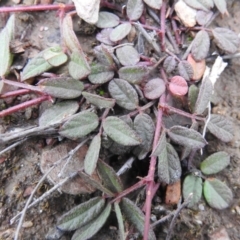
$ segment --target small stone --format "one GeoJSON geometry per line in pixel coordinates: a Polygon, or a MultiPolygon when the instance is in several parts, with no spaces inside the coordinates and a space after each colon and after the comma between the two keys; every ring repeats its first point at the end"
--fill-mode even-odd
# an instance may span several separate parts
{"type": "Polygon", "coordinates": [[[221,228],[217,230],[213,233],[210,235],[209,236],[210,240],[230,240],[230,239],[227,232],[225,228],[223,228],[225,227],[221,228]]]}
{"type": "Polygon", "coordinates": [[[205,209],[204,205],[203,204],[199,204],[198,208],[200,209],[198,210],[204,211],[205,209]]]}
{"type": "Polygon", "coordinates": [[[24,228],[29,228],[33,226],[33,222],[31,221],[27,221],[23,223],[22,226],[24,228]]]}
{"type": "Polygon", "coordinates": [[[236,206],[235,209],[238,215],[240,215],[240,207],[238,206],[236,206]]]}
{"type": "Polygon", "coordinates": [[[48,27],[44,27],[44,31],[47,31],[49,28],[48,27]]]}

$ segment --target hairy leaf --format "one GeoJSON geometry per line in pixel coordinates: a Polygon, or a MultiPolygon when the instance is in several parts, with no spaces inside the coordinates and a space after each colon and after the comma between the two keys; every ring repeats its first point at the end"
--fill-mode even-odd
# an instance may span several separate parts
{"type": "Polygon", "coordinates": [[[194,73],[193,70],[192,66],[186,61],[181,61],[178,65],[178,71],[179,73],[185,80],[190,81],[192,78],[194,73]]]}
{"type": "Polygon", "coordinates": [[[218,138],[224,142],[228,142],[232,140],[233,138],[234,129],[233,128],[233,123],[223,116],[215,114],[212,114],[210,120],[210,121],[207,125],[208,130],[214,135],[218,138]]]}
{"type": "Polygon", "coordinates": [[[100,28],[111,28],[117,26],[119,24],[120,20],[118,16],[112,13],[104,11],[100,11],[102,12],[99,12],[99,18],[97,23],[96,24],[97,27],[100,28]]]}
{"type": "Polygon", "coordinates": [[[101,137],[98,133],[93,139],[90,145],[84,160],[84,169],[87,174],[92,175],[95,170],[99,156],[100,149],[101,145],[101,137]]]}
{"type": "Polygon", "coordinates": [[[103,183],[104,186],[109,190],[114,193],[119,193],[123,191],[123,186],[121,180],[112,167],[111,167],[107,164],[101,160],[99,160],[97,164],[97,168],[100,176],[101,176],[103,183]]]}
{"type": "Polygon", "coordinates": [[[221,14],[223,14],[227,13],[227,5],[226,0],[213,0],[214,2],[214,3],[221,14]]]}
{"type": "Polygon", "coordinates": [[[211,99],[213,92],[213,86],[209,78],[207,77],[203,79],[199,92],[197,100],[195,106],[195,110],[193,111],[197,114],[202,114],[205,110],[207,108],[208,104],[211,99]]]}
{"type": "Polygon", "coordinates": [[[128,23],[123,23],[118,26],[112,30],[109,36],[110,40],[114,42],[117,42],[125,38],[129,33],[131,29],[131,24],[127,22],[128,23]]]}
{"type": "Polygon", "coordinates": [[[198,97],[199,91],[198,87],[194,85],[192,85],[189,87],[188,96],[189,107],[191,111],[192,112],[193,112],[195,108],[196,102],[198,97]]]}
{"type": "Polygon", "coordinates": [[[203,136],[195,130],[180,126],[175,126],[171,128],[170,128],[168,132],[167,132],[170,138],[175,142],[183,146],[189,147],[193,149],[199,149],[204,147],[207,143],[203,136]]]}
{"type": "Polygon", "coordinates": [[[96,39],[100,42],[107,45],[113,46],[115,43],[111,41],[109,37],[111,32],[114,29],[110,28],[105,28],[107,29],[102,29],[101,31],[96,34],[96,39]]]}
{"type": "Polygon", "coordinates": [[[119,69],[118,74],[119,74],[119,78],[123,79],[127,81],[132,84],[139,84],[148,76],[149,72],[147,67],[145,66],[127,66],[119,69]]]}
{"type": "Polygon", "coordinates": [[[118,223],[119,233],[119,240],[124,240],[126,239],[126,235],[124,229],[123,217],[121,211],[121,210],[118,203],[116,201],[114,204],[114,207],[118,223]]]}
{"type": "MultiPolygon", "coordinates": [[[[123,198],[120,204],[122,211],[126,217],[129,222],[133,224],[136,229],[142,234],[143,234],[144,230],[144,215],[141,210],[137,207],[135,203],[134,203],[130,200],[126,198],[123,198]]],[[[152,228],[150,227],[148,236],[148,240],[156,240],[156,237],[152,228]]]]}
{"type": "Polygon", "coordinates": [[[171,78],[169,85],[169,89],[172,94],[178,96],[184,96],[188,91],[188,86],[186,81],[183,77],[179,76],[173,76],[175,77],[171,78]]]}
{"type": "Polygon", "coordinates": [[[43,91],[44,92],[52,96],[57,98],[68,99],[72,99],[80,96],[84,87],[84,86],[80,81],[67,77],[57,77],[59,78],[44,79],[39,82],[39,86],[43,91]]]}
{"type": "Polygon", "coordinates": [[[144,87],[143,91],[146,98],[151,99],[156,99],[160,97],[165,91],[166,89],[165,83],[162,79],[158,78],[156,78],[147,82],[147,83],[144,87]]]}
{"type": "Polygon", "coordinates": [[[105,98],[95,94],[93,94],[86,92],[82,92],[82,94],[87,100],[87,101],[101,109],[102,108],[113,108],[115,104],[116,100],[114,99],[109,98],[105,98]]]}
{"type": "Polygon", "coordinates": [[[72,237],[71,240],[85,240],[89,239],[97,233],[102,227],[106,221],[110,214],[112,205],[109,202],[106,207],[99,216],[87,224],[77,230],[72,237]]]}
{"type": "Polygon", "coordinates": [[[131,21],[138,20],[140,18],[142,14],[144,9],[144,5],[142,1],[143,0],[128,0],[127,5],[127,15],[130,21],[131,19],[131,21]]]}
{"type": "Polygon", "coordinates": [[[202,10],[198,11],[196,16],[196,20],[198,24],[203,26],[207,24],[213,16],[213,12],[211,11],[205,12],[207,11],[200,11],[202,10]]]}
{"type": "Polygon", "coordinates": [[[166,140],[166,135],[165,131],[162,131],[162,133],[158,141],[157,145],[155,149],[153,149],[153,151],[151,155],[154,156],[159,156],[166,148],[167,141],[166,140]]]}
{"type": "Polygon", "coordinates": [[[122,120],[116,117],[111,116],[106,118],[103,123],[103,128],[107,135],[111,138],[116,142],[122,145],[127,146],[132,146],[137,145],[141,143],[141,141],[139,137],[135,131],[131,128],[122,120]]]}
{"type": "Polygon", "coordinates": [[[161,8],[162,4],[162,0],[144,0],[145,3],[152,8],[160,10],[159,9],[161,8]]]}
{"type": "Polygon", "coordinates": [[[192,198],[188,205],[188,207],[192,208],[196,203],[198,203],[201,198],[202,194],[202,179],[199,177],[192,175],[187,175],[189,176],[185,177],[183,184],[183,196],[185,201],[189,196],[191,194],[192,194],[192,198]]]}
{"type": "Polygon", "coordinates": [[[127,81],[120,79],[116,79],[115,77],[109,84],[108,89],[110,93],[111,96],[115,99],[117,104],[122,107],[129,110],[133,110],[136,109],[139,103],[138,100],[138,96],[136,91],[127,81]]]}
{"type": "Polygon", "coordinates": [[[135,65],[139,62],[140,58],[138,53],[136,49],[134,47],[130,46],[125,46],[117,48],[116,53],[117,57],[122,65],[125,66],[135,65]]]}
{"type": "Polygon", "coordinates": [[[56,104],[45,110],[39,119],[39,126],[48,126],[56,123],[61,122],[65,119],[72,115],[78,110],[79,106],[77,101],[65,101],[57,103],[56,104]]]}
{"type": "Polygon", "coordinates": [[[233,196],[231,191],[224,183],[217,179],[213,178],[205,180],[204,184],[203,189],[204,196],[207,202],[212,208],[219,209],[219,210],[224,209],[230,206],[231,202],[232,202],[233,196]]]}
{"type": "Polygon", "coordinates": [[[70,139],[75,140],[77,139],[85,136],[97,128],[99,122],[98,117],[95,113],[87,111],[83,111],[77,114],[76,114],[67,121],[61,128],[59,132],[59,134],[70,139]]]}
{"type": "Polygon", "coordinates": [[[83,226],[98,216],[103,209],[105,203],[105,199],[101,199],[100,197],[95,197],[86,202],[83,203],[73,208],[68,212],[63,215],[58,221],[57,226],[60,230],[65,231],[71,231],[83,226]]]}
{"type": "Polygon", "coordinates": [[[114,67],[115,65],[113,59],[112,53],[109,51],[111,50],[106,47],[106,46],[102,44],[103,45],[98,46],[94,48],[94,52],[96,57],[101,64],[107,67],[114,67]]]}
{"type": "Polygon", "coordinates": [[[216,28],[212,30],[212,31],[215,41],[218,47],[229,53],[233,54],[233,53],[237,52],[239,45],[239,39],[236,33],[235,33],[229,29],[225,28],[216,28]]]}
{"type": "Polygon", "coordinates": [[[172,184],[179,180],[181,176],[182,172],[182,171],[179,158],[177,153],[171,144],[167,143],[166,142],[166,147],[162,149],[162,150],[159,156],[158,154],[158,175],[160,182],[163,182],[167,184],[172,184]]]}
{"type": "Polygon", "coordinates": [[[200,30],[196,35],[192,43],[192,46],[191,51],[193,56],[196,61],[200,61],[206,58],[208,54],[210,46],[210,39],[208,33],[204,30],[200,30]]]}
{"type": "Polygon", "coordinates": [[[207,8],[210,9],[214,7],[214,3],[213,0],[198,0],[199,2],[207,8]]]}
{"type": "Polygon", "coordinates": [[[201,163],[200,168],[203,173],[207,175],[212,174],[218,173],[219,172],[225,168],[226,168],[227,164],[228,166],[230,162],[230,157],[228,154],[228,153],[222,151],[213,154],[208,157],[201,163]]]}
{"type": "Polygon", "coordinates": [[[52,49],[48,51],[44,51],[43,56],[43,57],[48,63],[54,67],[60,66],[61,65],[67,61],[68,59],[66,54],[59,48],[60,49],[52,49]]]}
{"type": "Polygon", "coordinates": [[[204,7],[206,6],[204,5],[198,0],[184,0],[185,3],[191,7],[197,9],[205,11],[208,11],[208,8],[204,7]]]}
{"type": "Polygon", "coordinates": [[[174,57],[170,56],[168,56],[164,61],[163,66],[165,70],[167,73],[171,73],[176,67],[177,63],[174,57]]]}

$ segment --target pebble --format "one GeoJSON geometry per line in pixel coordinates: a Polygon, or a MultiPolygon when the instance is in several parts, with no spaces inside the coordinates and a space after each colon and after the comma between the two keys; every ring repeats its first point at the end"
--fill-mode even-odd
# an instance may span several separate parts
{"type": "Polygon", "coordinates": [[[31,221],[25,221],[22,225],[23,228],[29,228],[33,226],[33,222],[31,221]]]}
{"type": "Polygon", "coordinates": [[[209,235],[210,240],[230,240],[230,239],[226,230],[223,226],[222,228],[221,228],[217,230],[213,233],[209,235]]]}

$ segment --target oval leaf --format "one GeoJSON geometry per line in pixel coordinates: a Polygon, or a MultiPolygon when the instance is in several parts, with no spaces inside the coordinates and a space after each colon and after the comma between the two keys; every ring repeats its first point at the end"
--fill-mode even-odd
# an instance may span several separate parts
{"type": "Polygon", "coordinates": [[[189,54],[188,57],[187,61],[188,61],[191,66],[192,66],[193,72],[192,80],[200,80],[202,77],[205,71],[206,67],[206,62],[205,60],[199,61],[198,62],[194,60],[191,54],[189,54]]]}
{"type": "Polygon", "coordinates": [[[102,227],[105,223],[110,214],[112,205],[108,203],[106,207],[99,216],[87,224],[77,230],[72,237],[71,240],[86,240],[90,238],[96,234],[102,227]]]}
{"type": "Polygon", "coordinates": [[[147,82],[147,83],[144,87],[143,91],[146,98],[151,99],[156,99],[160,97],[165,91],[166,89],[165,83],[162,79],[158,78],[156,78],[147,82]]]}
{"type": "Polygon", "coordinates": [[[225,14],[226,13],[227,15],[227,5],[226,0],[213,0],[214,2],[214,3],[221,14],[225,14]]]}
{"type": "Polygon", "coordinates": [[[68,120],[61,128],[59,132],[59,134],[70,139],[75,140],[77,139],[85,136],[97,128],[99,122],[98,117],[95,113],[87,111],[83,111],[75,115],[68,120]]]}
{"type": "Polygon", "coordinates": [[[171,73],[176,67],[177,63],[174,57],[170,56],[168,56],[164,61],[163,66],[165,70],[167,73],[171,73]]]}
{"type": "Polygon", "coordinates": [[[64,63],[68,60],[67,56],[63,51],[62,53],[61,49],[55,48],[57,49],[52,49],[48,51],[44,52],[43,57],[49,64],[55,67],[59,66],[64,63]]]}
{"type": "MultiPolygon", "coordinates": [[[[120,204],[122,211],[126,217],[129,222],[133,224],[136,229],[137,229],[142,235],[144,231],[144,215],[141,210],[137,207],[135,203],[134,203],[130,200],[126,198],[123,198],[120,204]]],[[[154,233],[152,228],[150,227],[148,236],[148,240],[156,240],[156,237],[154,233]]]]}
{"type": "Polygon", "coordinates": [[[110,49],[104,45],[103,44],[94,48],[94,52],[97,59],[101,64],[107,67],[111,67],[114,68],[115,66],[113,59],[113,54],[112,54],[110,49]]]}
{"type": "Polygon", "coordinates": [[[228,142],[232,140],[233,138],[234,129],[233,127],[233,123],[223,116],[215,114],[212,114],[209,122],[207,125],[208,130],[214,135],[218,138],[224,142],[228,142]]]}
{"type": "Polygon", "coordinates": [[[171,144],[167,143],[166,142],[166,146],[161,152],[159,156],[158,154],[158,175],[160,182],[163,182],[167,184],[172,184],[179,180],[181,176],[182,172],[180,161],[180,160],[177,153],[171,144]]]}
{"type": "Polygon", "coordinates": [[[64,101],[62,102],[56,103],[56,104],[45,110],[39,119],[39,126],[48,126],[56,123],[61,122],[65,119],[72,115],[78,110],[79,106],[77,102],[78,101],[64,101]]]}
{"type": "Polygon", "coordinates": [[[200,61],[206,58],[208,54],[210,46],[210,39],[208,33],[204,30],[200,30],[196,35],[192,43],[192,46],[191,51],[193,56],[196,61],[200,61]]]}
{"type": "Polygon", "coordinates": [[[194,86],[196,85],[192,85],[189,87],[188,96],[189,107],[192,113],[195,108],[196,102],[198,97],[199,91],[198,87],[194,86]]]}
{"type": "Polygon", "coordinates": [[[142,0],[128,0],[127,5],[127,15],[130,21],[131,19],[131,21],[138,20],[140,18],[143,12],[144,6],[142,0]]]}
{"type": "Polygon", "coordinates": [[[104,29],[96,34],[96,39],[100,42],[107,45],[113,46],[115,43],[111,41],[109,37],[111,32],[114,29],[110,28],[105,28],[107,29],[104,29]]]}
{"type": "Polygon", "coordinates": [[[84,160],[84,169],[87,174],[92,175],[95,170],[99,156],[100,149],[101,145],[101,137],[98,133],[93,139],[90,145],[84,160]]]}
{"type": "Polygon", "coordinates": [[[152,8],[160,10],[159,9],[161,8],[162,4],[162,0],[144,0],[145,3],[152,8]]]}
{"type": "Polygon", "coordinates": [[[151,155],[153,156],[157,156],[161,154],[162,152],[166,147],[167,142],[166,139],[166,135],[165,131],[163,131],[159,139],[156,147],[153,151],[151,155]]]}
{"type": "Polygon", "coordinates": [[[205,11],[208,11],[208,8],[199,1],[197,0],[184,0],[185,3],[191,7],[197,9],[205,11]]]}
{"type": "Polygon", "coordinates": [[[113,79],[109,84],[108,89],[111,95],[115,100],[116,98],[116,103],[120,106],[124,108],[129,110],[133,110],[137,108],[138,106],[138,96],[136,91],[127,81],[120,79],[113,79]]]}
{"type": "Polygon", "coordinates": [[[96,24],[97,27],[102,28],[111,28],[117,26],[119,24],[120,20],[118,16],[114,14],[109,12],[108,12],[103,11],[99,12],[99,18],[97,23],[96,24]]]}
{"type": "Polygon", "coordinates": [[[192,78],[194,73],[193,70],[192,66],[186,61],[181,61],[178,65],[178,71],[179,73],[185,80],[190,81],[192,78]]]}
{"type": "Polygon", "coordinates": [[[131,29],[131,24],[127,22],[128,23],[125,23],[121,24],[112,30],[109,36],[110,40],[114,42],[117,42],[121,40],[126,37],[129,33],[131,29]]]}
{"type": "Polygon", "coordinates": [[[103,124],[103,128],[107,135],[111,138],[116,142],[122,145],[127,146],[132,146],[137,145],[141,143],[141,141],[139,137],[135,131],[131,128],[130,128],[128,124],[127,124],[122,120],[116,117],[108,117],[104,120],[103,124]]]}
{"type": "Polygon", "coordinates": [[[116,52],[117,56],[117,57],[122,65],[127,66],[131,65],[135,65],[140,61],[140,57],[137,51],[134,47],[130,46],[122,46],[124,47],[117,48],[116,52]]]}
{"type": "Polygon", "coordinates": [[[202,187],[203,189],[202,183],[202,179],[199,177],[193,175],[189,175],[184,179],[183,186],[183,196],[185,200],[188,198],[190,194],[192,194],[192,198],[188,205],[188,207],[192,208],[197,203],[198,203],[201,198],[202,194],[202,187]]]}
{"type": "Polygon", "coordinates": [[[168,132],[167,132],[170,138],[175,142],[183,146],[189,147],[193,149],[199,149],[204,147],[207,143],[205,139],[203,138],[201,134],[196,131],[195,130],[180,126],[177,126],[170,128],[168,132]]]}
{"type": "Polygon", "coordinates": [[[231,203],[233,198],[232,192],[224,183],[217,179],[207,179],[206,181],[205,179],[203,190],[204,196],[207,202],[212,208],[219,209],[219,210],[224,209],[230,206],[231,203]]]}
{"type": "Polygon", "coordinates": [[[119,193],[123,191],[123,186],[121,180],[112,167],[111,167],[101,160],[99,160],[97,164],[97,166],[98,172],[102,179],[103,183],[104,186],[109,190],[114,193],[119,193]]]}
{"type": "Polygon", "coordinates": [[[169,85],[169,89],[172,94],[178,96],[184,96],[188,91],[188,87],[187,83],[183,77],[179,76],[173,76],[175,77],[171,78],[169,85]]]}
{"type": "Polygon", "coordinates": [[[208,157],[201,163],[200,168],[203,173],[207,175],[212,174],[218,173],[219,172],[225,168],[226,168],[227,164],[228,166],[230,162],[230,156],[225,152],[218,152],[213,154],[208,157]]]}
{"type": "Polygon", "coordinates": [[[83,226],[93,219],[96,218],[103,209],[104,208],[105,200],[100,198],[101,197],[95,197],[86,202],[83,203],[73,208],[68,212],[63,215],[59,220],[57,224],[57,226],[60,230],[65,231],[71,231],[83,226]]]}
{"type": "Polygon", "coordinates": [[[119,235],[119,240],[124,240],[126,239],[126,235],[124,230],[124,226],[123,217],[121,211],[121,210],[118,203],[116,201],[114,204],[114,207],[118,223],[119,235]]]}
{"type": "Polygon", "coordinates": [[[38,84],[43,91],[44,92],[52,96],[57,98],[68,99],[72,99],[80,96],[83,89],[84,89],[84,85],[79,81],[71,78],[61,77],[58,78],[44,79],[39,82],[39,84],[38,84]]]}

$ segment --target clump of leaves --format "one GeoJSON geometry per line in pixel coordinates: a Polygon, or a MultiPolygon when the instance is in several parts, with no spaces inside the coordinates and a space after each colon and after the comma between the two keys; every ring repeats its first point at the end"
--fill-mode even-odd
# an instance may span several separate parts
{"type": "MultiPolygon", "coordinates": [[[[43,112],[39,119],[39,126],[28,131],[23,130],[16,135],[2,134],[0,142],[5,144],[35,135],[43,134],[48,130],[54,130],[59,137],[82,142],[78,148],[84,147],[86,151],[82,166],[72,171],[94,188],[101,191],[102,195],[91,199],[70,210],[59,219],[57,226],[61,231],[75,231],[71,239],[88,239],[98,232],[114,209],[118,223],[120,239],[126,239],[129,229],[125,229],[125,219],[131,223],[146,239],[157,239],[150,224],[151,202],[160,184],[171,185],[180,181],[185,172],[181,160],[188,159],[188,172],[192,166],[194,156],[208,144],[205,135],[206,129],[222,141],[227,142],[233,139],[233,130],[231,122],[224,116],[211,114],[210,105],[216,79],[226,66],[219,56],[210,73],[207,69],[205,60],[211,53],[212,44],[225,53],[236,53],[239,43],[238,36],[227,28],[207,28],[208,21],[190,28],[194,36],[186,52],[180,47],[184,45],[182,35],[188,36],[189,28],[184,26],[185,22],[179,15],[180,22],[176,22],[176,13],[172,4],[165,1],[128,0],[126,6],[126,14],[119,12],[119,5],[101,1],[105,9],[98,12],[100,1],[74,1],[79,16],[99,29],[96,37],[100,44],[94,48],[95,59],[90,63],[83,50],[73,29],[71,14],[65,16],[61,25],[62,41],[63,45],[45,49],[29,61],[19,75],[22,83],[1,79],[1,93],[4,97],[4,84],[11,84],[45,96],[24,105],[29,106],[54,98],[55,103],[43,112]],[[100,159],[104,149],[123,156],[127,153],[142,161],[150,161],[148,175],[129,188],[124,189],[120,176],[110,165],[100,159]],[[130,199],[126,195],[143,186],[147,188],[145,213],[130,199]],[[45,78],[42,74],[64,64],[68,67],[68,74],[45,78]],[[154,27],[142,24],[147,14],[155,21],[154,27]],[[35,78],[36,86],[26,85],[30,78],[35,78]],[[97,170],[100,180],[92,178],[97,170]],[[162,19],[160,24],[159,13],[162,19]]],[[[192,194],[188,207],[193,207],[199,200],[203,194],[208,204],[213,208],[222,209],[231,205],[232,193],[226,184],[215,178],[205,178],[202,174],[207,175],[216,174],[227,166],[231,160],[226,152],[218,152],[211,155],[200,164],[201,173],[186,175],[183,184],[183,195],[186,200],[192,194]]],[[[11,64],[9,46],[12,37],[14,14],[0,34],[7,58],[0,57],[0,72],[2,77],[7,77],[11,64]]],[[[183,1],[195,10],[196,14],[204,11],[208,15],[214,4],[222,14],[227,13],[225,1],[183,1]]],[[[1,117],[25,107],[21,105],[0,113],[1,117]]],[[[179,192],[180,184],[176,184],[179,192]]],[[[41,159],[43,166],[45,158],[41,159]]]]}

